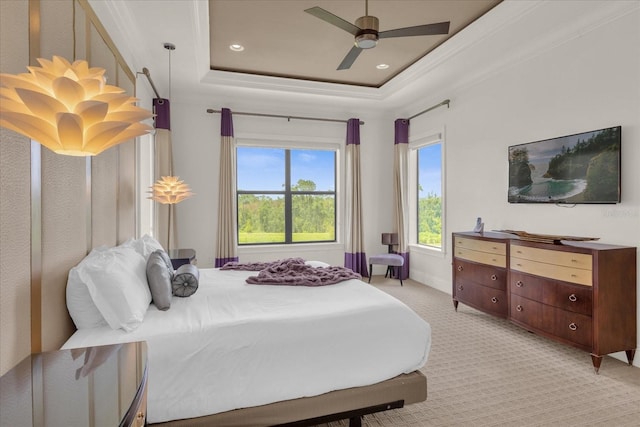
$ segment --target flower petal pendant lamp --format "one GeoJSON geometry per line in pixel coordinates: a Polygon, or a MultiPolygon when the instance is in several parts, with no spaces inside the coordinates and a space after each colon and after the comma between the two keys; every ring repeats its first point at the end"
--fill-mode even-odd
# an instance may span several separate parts
{"type": "Polygon", "coordinates": [[[163,204],[176,204],[194,195],[188,185],[186,184],[176,176],[164,176],[155,182],[151,188],[150,192],[151,194],[150,199],[157,201],[163,204]]]}
{"type": "Polygon", "coordinates": [[[122,88],[106,84],[105,70],[97,67],[91,68],[85,60],[78,60],[71,63],[62,57],[54,56],[52,60],[38,59],[41,67],[34,66],[26,67],[30,72],[16,75],[0,73],[0,125],[29,137],[58,154],[77,156],[93,156],[113,146],[149,132],[153,127],[140,122],[153,116],[151,112],[135,105],[136,99],[125,94],[122,88]]]}
{"type": "MultiPolygon", "coordinates": [[[[178,203],[194,195],[188,185],[186,184],[176,176],[164,176],[155,182],[151,187],[149,199],[156,201],[162,204],[173,205],[178,203]]],[[[167,244],[167,250],[171,250],[171,218],[172,206],[169,206],[168,217],[167,244]]]]}

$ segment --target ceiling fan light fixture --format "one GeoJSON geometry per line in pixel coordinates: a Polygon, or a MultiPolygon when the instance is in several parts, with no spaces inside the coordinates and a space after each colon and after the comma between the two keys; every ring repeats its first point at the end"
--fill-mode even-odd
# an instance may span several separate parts
{"type": "Polygon", "coordinates": [[[362,49],[368,49],[373,48],[377,45],[378,39],[378,35],[379,21],[377,17],[373,16],[362,16],[355,21],[355,25],[361,29],[355,36],[355,46],[362,49]]]}
{"type": "Polygon", "coordinates": [[[373,48],[377,45],[378,37],[377,33],[374,34],[370,33],[363,33],[355,36],[355,46],[362,49],[368,49],[373,48]]]}

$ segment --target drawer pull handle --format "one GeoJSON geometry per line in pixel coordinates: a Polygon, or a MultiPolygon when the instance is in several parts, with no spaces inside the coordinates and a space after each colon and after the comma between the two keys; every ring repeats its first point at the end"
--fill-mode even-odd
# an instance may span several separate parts
{"type": "Polygon", "coordinates": [[[463,266],[459,265],[457,268],[458,271],[463,271],[463,266]]]}
{"type": "Polygon", "coordinates": [[[498,280],[497,279],[497,276],[494,274],[491,275],[491,280],[494,281],[498,280]]]}
{"type": "Polygon", "coordinates": [[[571,322],[573,323],[568,324],[570,325],[568,326],[571,331],[576,331],[578,327],[575,323],[571,322]]]}
{"type": "Polygon", "coordinates": [[[578,301],[577,300],[577,296],[574,294],[572,294],[568,296],[569,301],[574,302],[578,301]]]}
{"type": "Polygon", "coordinates": [[[575,259],[571,259],[572,264],[573,263],[577,263],[578,261],[575,259]]]}
{"type": "Polygon", "coordinates": [[[498,300],[496,297],[492,297],[491,300],[491,302],[495,304],[496,302],[497,304],[498,300]]]}
{"type": "Polygon", "coordinates": [[[459,291],[463,291],[464,289],[463,285],[459,285],[458,288],[459,291]]]}
{"type": "Polygon", "coordinates": [[[518,280],[516,283],[516,287],[520,287],[520,288],[524,286],[524,283],[522,281],[518,280]]]}
{"type": "Polygon", "coordinates": [[[518,312],[522,312],[523,311],[523,307],[521,305],[517,305],[516,308],[516,309],[518,312]]]}
{"type": "Polygon", "coordinates": [[[572,274],[571,273],[571,277],[576,278],[577,276],[578,275],[572,274]]]}

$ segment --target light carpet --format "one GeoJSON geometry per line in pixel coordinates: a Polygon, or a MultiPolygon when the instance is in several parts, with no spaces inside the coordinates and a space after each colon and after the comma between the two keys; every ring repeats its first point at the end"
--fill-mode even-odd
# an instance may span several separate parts
{"type": "MultiPolygon", "coordinates": [[[[364,416],[362,426],[406,427],[420,426],[640,426],[640,369],[608,356],[603,359],[599,374],[595,374],[589,353],[557,343],[529,332],[504,320],[488,315],[462,304],[455,312],[450,295],[410,280],[405,280],[402,288],[396,280],[373,276],[372,284],[402,301],[432,325],[432,346],[428,362],[422,371],[427,377],[428,396],[426,401],[395,410],[364,416]]],[[[322,425],[324,427],[341,427],[349,425],[346,420],[322,425]]]]}

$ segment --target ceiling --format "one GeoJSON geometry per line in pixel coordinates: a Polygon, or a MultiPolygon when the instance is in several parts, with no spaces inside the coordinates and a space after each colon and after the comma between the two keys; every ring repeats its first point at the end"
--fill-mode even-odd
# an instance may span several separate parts
{"type": "Polygon", "coordinates": [[[209,0],[209,33],[210,69],[227,72],[335,83],[378,88],[393,78],[498,4],[502,0],[368,0],[368,14],[379,18],[379,32],[387,30],[450,21],[449,34],[390,38],[380,39],[376,47],[363,50],[349,69],[337,70],[338,66],[354,44],[354,36],[346,31],[305,12],[309,8],[317,6],[351,23],[365,14],[366,0],[209,0]],[[239,53],[229,49],[232,44],[242,45],[245,49],[239,53]],[[388,64],[388,69],[377,69],[378,64],[388,64]]]}

